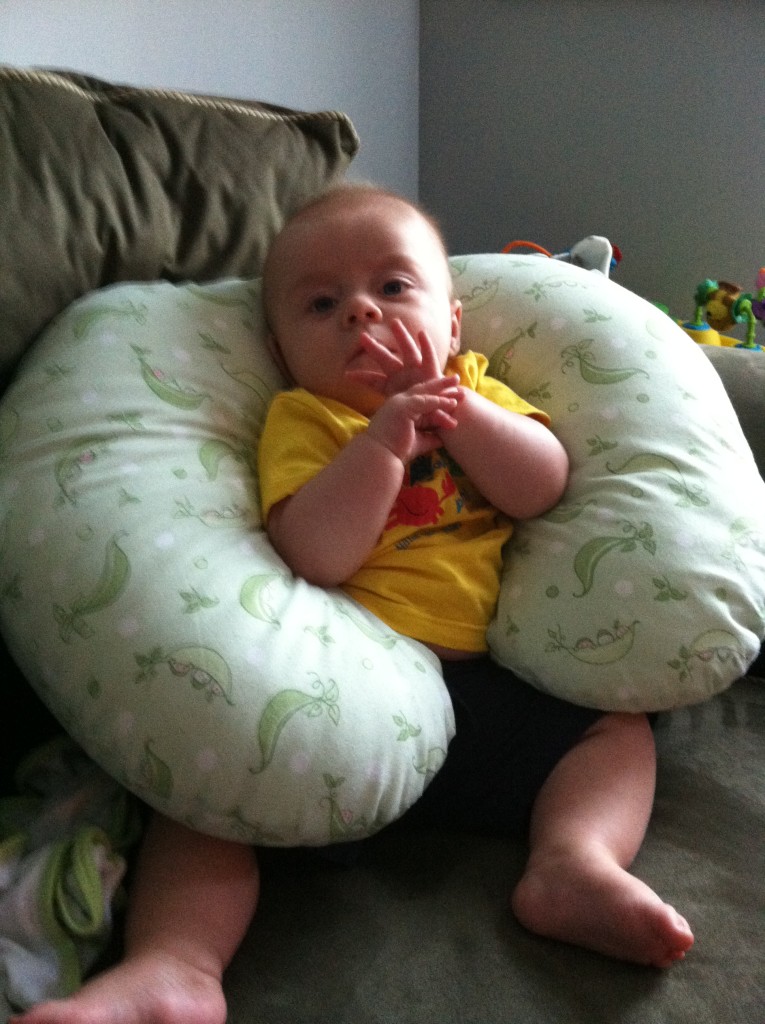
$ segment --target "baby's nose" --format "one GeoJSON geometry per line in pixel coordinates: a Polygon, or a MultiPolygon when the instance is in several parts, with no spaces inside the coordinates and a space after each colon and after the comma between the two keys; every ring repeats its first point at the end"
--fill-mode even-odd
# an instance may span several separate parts
{"type": "Polygon", "coordinates": [[[344,313],[346,321],[349,325],[354,325],[360,322],[375,322],[381,319],[382,314],[379,307],[372,297],[364,294],[358,294],[349,297],[345,305],[344,313]]]}

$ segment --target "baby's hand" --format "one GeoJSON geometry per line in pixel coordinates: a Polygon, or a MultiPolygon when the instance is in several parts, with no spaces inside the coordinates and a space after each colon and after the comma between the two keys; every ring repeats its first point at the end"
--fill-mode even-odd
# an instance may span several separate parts
{"type": "Polygon", "coordinates": [[[428,380],[391,395],[370,420],[367,434],[386,447],[405,464],[418,456],[438,448],[441,444],[440,432],[457,426],[453,413],[463,396],[457,375],[428,380]]]}
{"type": "Polygon", "coordinates": [[[399,349],[398,353],[392,352],[366,331],[360,340],[365,351],[378,366],[379,370],[351,370],[346,373],[349,378],[369,385],[386,395],[393,395],[408,390],[413,385],[444,377],[433,343],[425,331],[419,332],[416,340],[400,319],[394,319],[390,325],[399,349]]]}

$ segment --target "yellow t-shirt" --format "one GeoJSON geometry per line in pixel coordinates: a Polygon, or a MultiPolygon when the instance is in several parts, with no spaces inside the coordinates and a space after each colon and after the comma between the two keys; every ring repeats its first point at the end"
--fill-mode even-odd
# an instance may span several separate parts
{"type": "MultiPolygon", "coordinates": [[[[486,650],[486,630],[497,601],[501,564],[501,548],[512,532],[511,521],[487,502],[444,448],[414,459],[406,469],[404,482],[380,539],[364,565],[341,588],[395,630],[424,642],[477,653],[486,650]]],[[[273,505],[290,496],[328,464],[353,437],[367,428],[368,418],[337,401],[317,397],[299,388],[277,394],[270,406],[259,448],[259,475],[264,523],[273,505]]],[[[549,423],[549,417],[526,402],[500,381],[486,376],[487,360],[481,354],[467,353],[450,359],[446,372],[459,374],[461,384],[507,409],[549,423]]]]}

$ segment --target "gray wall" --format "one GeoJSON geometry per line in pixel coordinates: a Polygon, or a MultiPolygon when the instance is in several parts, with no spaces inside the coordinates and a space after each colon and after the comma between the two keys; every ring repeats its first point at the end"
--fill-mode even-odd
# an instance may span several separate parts
{"type": "Polygon", "coordinates": [[[678,315],[690,315],[695,284],[706,277],[731,278],[751,290],[757,269],[765,263],[765,204],[762,199],[765,162],[765,21],[763,0],[415,0],[232,0],[219,9],[205,0],[0,0],[0,61],[16,64],[68,67],[113,80],[255,98],[306,109],[338,108],[350,113],[363,142],[351,174],[379,180],[411,197],[418,195],[442,219],[452,251],[494,251],[513,238],[527,237],[557,252],[588,233],[606,234],[625,251],[615,279],[642,294],[669,303],[678,315]]]}
{"type": "Polygon", "coordinates": [[[680,317],[692,314],[695,285],[707,277],[733,280],[752,291],[757,271],[765,262],[765,3],[757,0],[422,0],[420,68],[420,197],[442,220],[453,252],[494,251],[512,239],[526,238],[559,252],[587,234],[604,234],[621,247],[625,257],[614,279],[646,297],[667,302],[680,317]]]}
{"type": "Polygon", "coordinates": [[[183,89],[256,99],[304,109],[341,109],[351,116],[363,143],[352,174],[379,180],[413,198],[417,195],[418,109],[418,0],[395,0],[390,4],[372,0],[226,0],[221,6],[206,0],[0,0],[0,62],[26,66],[65,67],[120,82],[183,89]]]}

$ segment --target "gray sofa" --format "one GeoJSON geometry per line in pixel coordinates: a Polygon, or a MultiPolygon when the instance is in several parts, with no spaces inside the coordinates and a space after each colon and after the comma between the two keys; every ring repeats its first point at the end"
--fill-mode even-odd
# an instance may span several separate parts
{"type": "MultiPolygon", "coordinates": [[[[759,1024],[765,1017],[765,798],[762,781],[765,693],[756,662],[748,676],[705,704],[661,715],[657,725],[659,769],[655,815],[634,870],[692,921],[697,942],[685,961],[666,973],[622,964],[528,934],[514,921],[507,899],[524,861],[523,844],[464,834],[404,833],[391,827],[365,843],[353,865],[306,850],[263,850],[263,897],[255,920],[225,979],[232,1024],[437,1024],[535,1024],[575,1021],[617,1024],[759,1024]]],[[[308,117],[253,104],[230,104],[113,86],[69,74],[40,75],[0,69],[0,263],[4,281],[0,317],[0,373],[4,386],[24,351],[53,316],[84,292],[117,280],[211,280],[219,277],[257,274],[265,247],[288,211],[344,169],[358,146],[349,121],[308,117]],[[252,109],[274,114],[273,119],[251,117],[252,109]]],[[[3,650],[2,698],[4,730],[0,766],[4,791],[11,789],[11,767],[22,753],[58,729],[3,650]]],[[[752,445],[760,470],[765,473],[764,354],[731,349],[708,349],[752,445]]]]}

